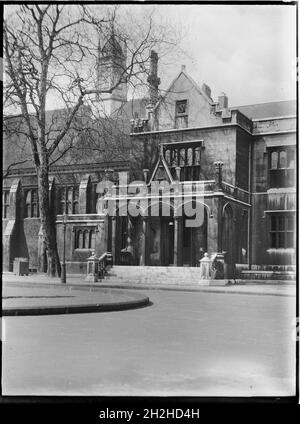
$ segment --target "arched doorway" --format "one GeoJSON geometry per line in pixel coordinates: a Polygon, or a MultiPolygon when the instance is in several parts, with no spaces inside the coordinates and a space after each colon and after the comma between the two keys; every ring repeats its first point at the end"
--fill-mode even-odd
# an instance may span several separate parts
{"type": "Polygon", "coordinates": [[[207,214],[206,207],[202,204],[203,210],[203,219],[201,219],[201,225],[193,227],[187,226],[187,222],[190,218],[184,215],[182,221],[183,226],[182,237],[182,266],[199,266],[199,259],[201,259],[204,253],[207,252],[207,214]]]}

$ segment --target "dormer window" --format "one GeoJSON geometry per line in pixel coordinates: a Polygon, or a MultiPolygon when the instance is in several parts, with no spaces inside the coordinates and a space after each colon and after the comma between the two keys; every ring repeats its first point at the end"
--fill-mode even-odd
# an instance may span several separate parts
{"type": "Polygon", "coordinates": [[[188,125],[188,106],[186,98],[185,100],[180,100],[176,101],[175,108],[175,128],[186,128],[188,125]]]}
{"type": "Polygon", "coordinates": [[[178,115],[182,115],[187,113],[187,100],[179,100],[181,101],[176,101],[176,116],[178,115]]]}

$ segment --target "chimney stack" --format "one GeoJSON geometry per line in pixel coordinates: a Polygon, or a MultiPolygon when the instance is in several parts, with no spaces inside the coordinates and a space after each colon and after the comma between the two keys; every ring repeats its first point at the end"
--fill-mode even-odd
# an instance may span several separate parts
{"type": "Polygon", "coordinates": [[[155,105],[158,99],[158,87],[160,83],[160,78],[158,78],[158,54],[153,50],[151,50],[150,57],[150,70],[149,75],[147,80],[149,84],[149,93],[150,101],[152,105],[155,105]]]}
{"type": "Polygon", "coordinates": [[[218,101],[219,107],[220,109],[224,109],[228,108],[228,98],[225,93],[220,93],[222,94],[218,97],[218,101]]]}

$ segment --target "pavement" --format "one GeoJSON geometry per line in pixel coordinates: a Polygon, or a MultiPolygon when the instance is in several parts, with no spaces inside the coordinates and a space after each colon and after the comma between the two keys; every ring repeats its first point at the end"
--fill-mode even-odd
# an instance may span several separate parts
{"type": "Polygon", "coordinates": [[[44,274],[33,273],[28,276],[17,276],[12,273],[3,273],[3,282],[12,285],[20,283],[24,286],[28,286],[37,287],[37,285],[52,287],[64,286],[67,287],[80,287],[81,290],[89,290],[92,288],[131,290],[158,290],[213,293],[234,294],[244,294],[276,296],[285,296],[292,297],[296,296],[296,283],[291,281],[284,282],[279,280],[273,281],[267,280],[253,280],[249,281],[245,280],[230,280],[237,282],[234,284],[230,284],[218,286],[211,286],[191,284],[186,282],[182,285],[137,283],[130,281],[119,282],[114,282],[112,278],[106,278],[96,283],[86,282],[84,275],[77,275],[75,274],[67,275],[67,281],[66,285],[62,284],[60,278],[51,278],[44,274]]]}
{"type": "MultiPolygon", "coordinates": [[[[296,298],[289,296],[276,296],[236,293],[231,296],[225,294],[229,287],[215,295],[208,291],[160,290],[147,289],[138,292],[149,297],[151,302],[148,307],[105,313],[74,314],[15,317],[9,316],[2,317],[2,395],[59,396],[227,396],[286,396],[295,394],[296,357],[295,336],[295,316],[296,298]]],[[[38,290],[45,294],[49,290],[59,290],[57,284],[48,285],[40,282],[38,290]]],[[[27,277],[29,286],[42,280],[38,277],[27,277]]],[[[73,296],[76,291],[74,287],[68,291],[67,295],[73,296]]],[[[89,288],[83,290],[77,292],[89,294],[89,288]]],[[[9,283],[9,287],[17,287],[17,283],[9,283]]]]}

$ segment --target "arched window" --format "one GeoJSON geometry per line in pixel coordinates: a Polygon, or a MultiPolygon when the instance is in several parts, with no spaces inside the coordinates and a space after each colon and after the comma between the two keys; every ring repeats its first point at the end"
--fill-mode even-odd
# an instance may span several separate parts
{"type": "Polygon", "coordinates": [[[272,152],[271,157],[271,169],[277,169],[278,165],[278,153],[279,152],[276,151],[272,152]]]}
{"type": "Polygon", "coordinates": [[[66,207],[66,213],[72,214],[72,207],[73,195],[73,191],[72,187],[68,187],[70,188],[67,188],[66,196],[67,200],[66,207]]]}
{"type": "Polygon", "coordinates": [[[180,151],[179,162],[179,166],[185,166],[185,154],[186,152],[184,148],[181,148],[180,151]]]}
{"type": "Polygon", "coordinates": [[[192,148],[188,148],[187,151],[187,164],[188,166],[192,166],[193,164],[193,150],[192,148]]]}
{"type": "Polygon", "coordinates": [[[90,244],[89,244],[91,249],[95,249],[95,232],[96,231],[92,230],[90,232],[90,244]]]}
{"type": "Polygon", "coordinates": [[[39,217],[39,209],[38,194],[38,190],[36,189],[29,189],[26,196],[26,217],[39,217]]]}
{"type": "Polygon", "coordinates": [[[78,187],[74,187],[73,190],[73,209],[72,213],[74,214],[78,214],[79,212],[79,189],[78,187]]]}
{"type": "Polygon", "coordinates": [[[194,150],[194,164],[195,166],[199,166],[201,162],[201,152],[200,147],[196,147],[194,150]]]}
{"type": "Polygon", "coordinates": [[[76,242],[76,246],[74,247],[78,248],[82,248],[83,242],[83,234],[81,230],[80,229],[77,233],[76,242]]]}
{"type": "Polygon", "coordinates": [[[59,211],[60,214],[64,214],[65,210],[65,188],[59,188],[59,203],[58,207],[59,211]]]}
{"type": "Polygon", "coordinates": [[[38,217],[39,215],[38,198],[38,191],[37,189],[33,189],[32,192],[31,205],[32,213],[32,217],[38,217]]]}
{"type": "Polygon", "coordinates": [[[165,159],[168,166],[172,165],[171,164],[171,156],[170,152],[171,153],[169,149],[165,151],[165,159]]]}
{"type": "Polygon", "coordinates": [[[89,248],[89,231],[87,230],[85,230],[83,234],[83,248],[89,248]]]}
{"type": "Polygon", "coordinates": [[[31,190],[28,190],[26,198],[26,217],[31,217],[31,190]]]}
{"type": "Polygon", "coordinates": [[[279,168],[287,168],[287,152],[285,151],[280,151],[279,160],[279,168]]]}

